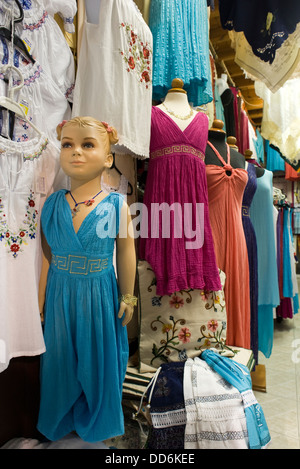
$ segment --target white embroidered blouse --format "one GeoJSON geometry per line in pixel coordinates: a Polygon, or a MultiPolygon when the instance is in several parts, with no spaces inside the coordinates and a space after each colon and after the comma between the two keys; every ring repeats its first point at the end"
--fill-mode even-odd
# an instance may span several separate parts
{"type": "Polygon", "coordinates": [[[48,140],[45,135],[25,142],[14,142],[0,136],[0,259],[1,273],[0,296],[1,300],[0,315],[0,373],[8,367],[11,358],[21,356],[32,356],[42,354],[45,350],[38,303],[38,287],[41,263],[40,228],[40,214],[46,198],[53,190],[66,186],[65,177],[61,175],[58,150],[48,140]]]}
{"type": "Polygon", "coordinates": [[[97,24],[86,21],[85,19],[73,100],[73,115],[90,115],[115,127],[118,131],[119,141],[115,148],[116,153],[129,153],[140,158],[147,158],[149,154],[152,96],[152,34],[133,0],[106,0],[100,2],[97,24]]]}

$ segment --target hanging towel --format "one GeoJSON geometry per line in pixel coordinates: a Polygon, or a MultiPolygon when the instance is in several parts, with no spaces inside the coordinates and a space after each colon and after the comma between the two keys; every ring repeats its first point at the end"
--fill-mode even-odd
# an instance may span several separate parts
{"type": "Polygon", "coordinates": [[[246,419],[240,392],[232,385],[227,382],[204,361],[197,357],[193,359],[189,358],[187,361],[184,370],[184,394],[186,413],[185,444],[184,449],[248,449],[248,439],[246,419]]]}
{"type": "Polygon", "coordinates": [[[212,351],[206,350],[202,352],[201,357],[205,362],[229,383],[234,386],[240,391],[243,401],[247,424],[250,449],[263,449],[270,443],[271,439],[263,411],[260,405],[257,401],[252,390],[252,383],[249,370],[243,364],[238,364],[231,359],[222,356],[212,351]]]}

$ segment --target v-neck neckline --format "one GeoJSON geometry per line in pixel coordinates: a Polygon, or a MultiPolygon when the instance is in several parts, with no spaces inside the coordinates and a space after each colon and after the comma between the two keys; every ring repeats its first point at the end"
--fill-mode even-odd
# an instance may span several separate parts
{"type": "Polygon", "coordinates": [[[165,112],[157,106],[154,106],[154,108],[159,110],[164,116],[166,116],[169,121],[171,121],[180,133],[185,134],[185,133],[194,122],[197,117],[200,113],[200,111],[197,112],[197,113],[192,120],[187,126],[186,128],[182,130],[174,120],[165,112]]]}
{"type": "Polygon", "coordinates": [[[88,218],[92,215],[100,204],[112,195],[112,193],[108,193],[108,195],[106,196],[100,201],[95,206],[86,216],[82,221],[77,231],[76,232],[74,226],[73,222],[72,211],[70,206],[66,198],[66,194],[70,191],[67,190],[64,190],[64,199],[66,204],[68,215],[68,217],[71,223],[72,229],[73,227],[73,232],[78,239],[79,239],[78,236],[80,231],[82,227],[85,223],[88,218]]]}

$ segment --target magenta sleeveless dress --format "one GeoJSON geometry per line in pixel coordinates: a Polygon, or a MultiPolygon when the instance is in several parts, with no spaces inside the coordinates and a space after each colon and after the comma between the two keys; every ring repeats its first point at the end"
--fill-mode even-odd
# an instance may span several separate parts
{"type": "Polygon", "coordinates": [[[221,286],[218,267],[216,261],[209,217],[207,183],[204,160],[208,134],[208,117],[203,113],[199,112],[188,126],[182,131],[174,121],[158,107],[152,107],[150,156],[147,179],[143,202],[144,206],[141,225],[140,258],[146,260],[152,268],[156,277],[156,294],[161,296],[188,289],[201,289],[213,291],[221,291],[221,286]]]}

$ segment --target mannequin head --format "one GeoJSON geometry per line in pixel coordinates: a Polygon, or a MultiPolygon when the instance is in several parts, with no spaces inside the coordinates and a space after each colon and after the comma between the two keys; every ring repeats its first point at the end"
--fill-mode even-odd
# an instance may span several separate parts
{"type": "Polygon", "coordinates": [[[61,142],[61,149],[60,160],[61,166],[65,173],[71,178],[82,181],[87,181],[95,178],[101,175],[104,170],[111,167],[113,161],[113,157],[111,153],[111,144],[117,143],[118,139],[116,130],[105,122],[101,122],[91,117],[76,117],[68,121],[64,121],[57,126],[57,134],[58,138],[61,142]]]}

